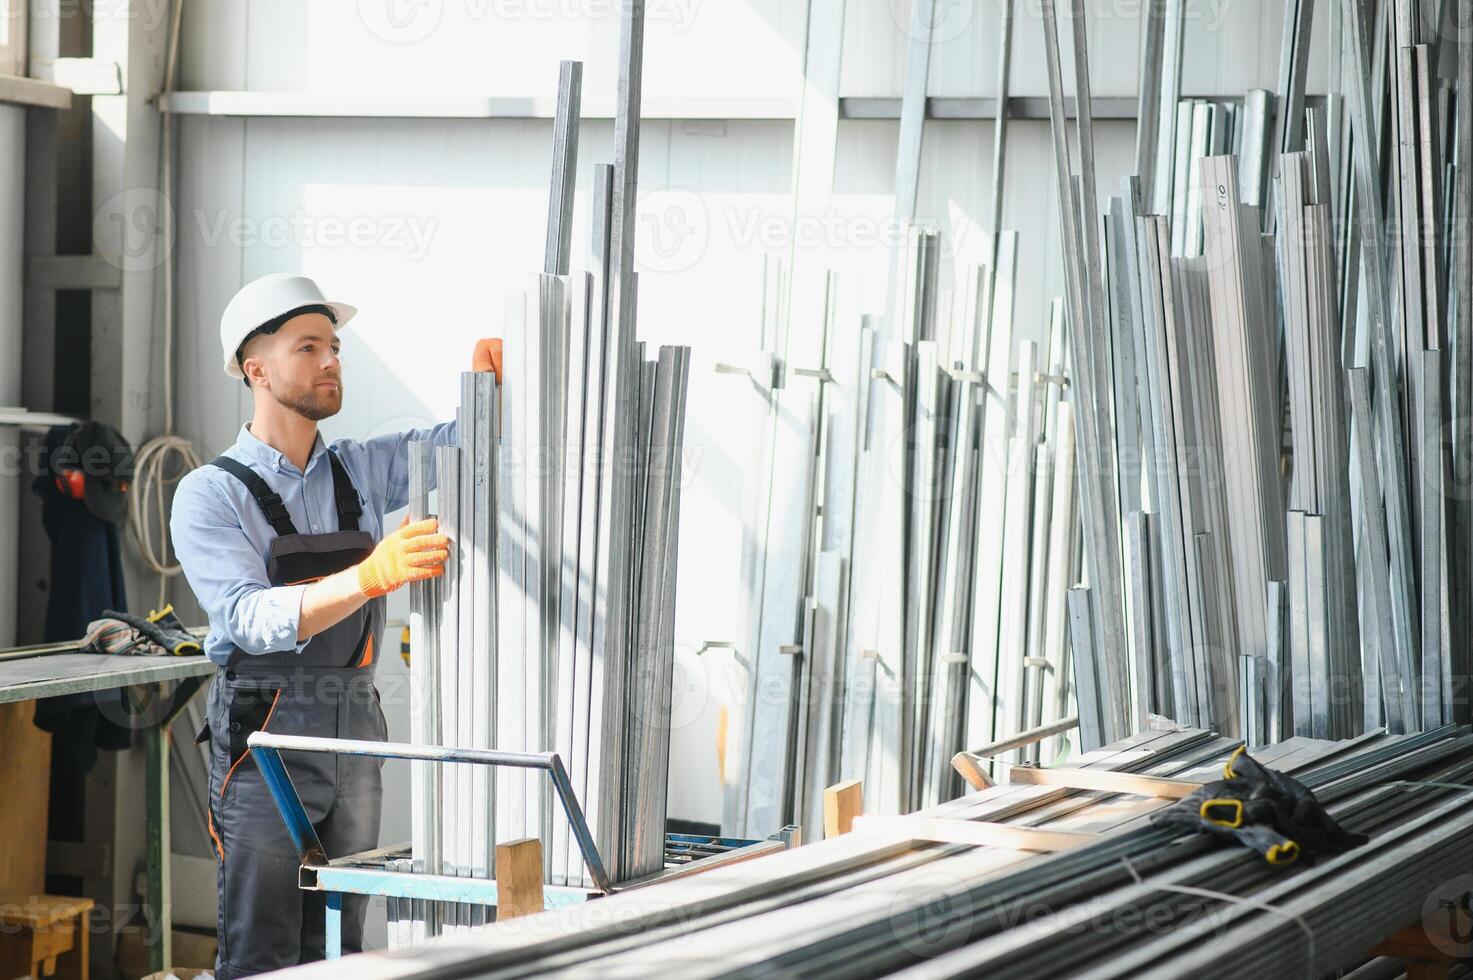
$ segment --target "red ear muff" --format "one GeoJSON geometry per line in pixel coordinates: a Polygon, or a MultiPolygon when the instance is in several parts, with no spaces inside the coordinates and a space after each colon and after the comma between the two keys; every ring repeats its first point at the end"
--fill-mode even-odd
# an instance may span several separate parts
{"type": "Polygon", "coordinates": [[[76,500],[84,500],[85,494],[85,479],[82,470],[68,469],[63,471],[55,479],[55,484],[59,493],[66,497],[76,500]]]}

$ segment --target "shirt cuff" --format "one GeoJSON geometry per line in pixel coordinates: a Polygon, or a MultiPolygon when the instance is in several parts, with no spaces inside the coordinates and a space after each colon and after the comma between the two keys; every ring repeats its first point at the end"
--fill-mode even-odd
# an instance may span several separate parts
{"type": "Polygon", "coordinates": [[[256,629],[248,629],[264,652],[285,652],[294,648],[298,654],[307,643],[297,641],[300,624],[302,599],[306,584],[265,588],[257,594],[255,607],[250,613],[256,629]]]}
{"type": "MultiPolygon", "coordinates": [[[[292,637],[296,636],[300,629],[301,610],[306,584],[286,587],[296,593],[290,597],[290,605],[294,612],[292,618],[293,628],[292,637]]],[[[294,643],[294,652],[300,654],[313,637],[309,636],[304,640],[294,643]]]]}

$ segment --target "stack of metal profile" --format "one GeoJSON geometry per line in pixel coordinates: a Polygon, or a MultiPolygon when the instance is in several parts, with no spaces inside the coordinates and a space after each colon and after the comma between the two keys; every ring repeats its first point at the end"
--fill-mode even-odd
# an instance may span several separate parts
{"type": "MultiPolygon", "coordinates": [[[[560,84],[545,268],[527,289],[504,299],[502,371],[462,374],[457,446],[409,446],[410,519],[434,515],[454,545],[443,577],[411,588],[412,742],[561,755],[605,866],[615,882],[663,868],[681,453],[690,350],[664,346],[649,360],[635,334],[632,254],[643,8],[625,6],[614,163],[595,167],[592,271],[569,272],[581,65],[564,62],[560,84]]],[[[569,827],[556,811],[545,774],[534,770],[414,763],[413,871],[494,879],[496,843],[527,837],[541,839],[547,883],[592,888],[569,827]]],[[[442,909],[405,908],[411,938],[486,922],[486,909],[448,906],[442,909]]]]}
{"type": "Polygon", "coordinates": [[[1292,3],[1287,11],[1279,92],[1250,91],[1240,103],[1180,97],[1183,10],[1171,2],[1146,18],[1142,77],[1136,169],[1106,209],[1103,253],[1095,242],[1087,60],[1080,5],[1072,4],[1079,174],[1070,158],[1054,3],[1043,8],[1070,328],[1074,344],[1076,420],[1100,419],[1097,433],[1080,426],[1082,468],[1118,476],[1120,528],[1111,522],[1109,487],[1081,484],[1090,600],[1070,616],[1082,742],[1095,745],[1112,729],[1109,713],[1123,694],[1135,727],[1154,715],[1243,735],[1256,746],[1296,734],[1347,738],[1382,723],[1399,733],[1460,718],[1452,693],[1467,675],[1467,654],[1449,640],[1473,564],[1468,505],[1445,492],[1467,467],[1469,427],[1458,420],[1469,389],[1468,251],[1443,233],[1467,208],[1470,174],[1441,149],[1473,138],[1468,44],[1432,30],[1430,7],[1406,0],[1380,6],[1375,37],[1395,36],[1396,48],[1371,47],[1359,14],[1330,5],[1333,91],[1318,105],[1306,105],[1312,5],[1292,3]],[[1395,199],[1381,201],[1379,138],[1389,127],[1400,153],[1389,163],[1395,199]],[[1457,58],[1459,84],[1434,90],[1428,65],[1457,58]],[[1110,620],[1120,607],[1130,628],[1121,637],[1110,620]],[[1119,546],[1125,574],[1118,579],[1097,574],[1114,568],[1119,546]],[[1103,536],[1087,532],[1096,515],[1105,519],[1103,536]],[[1099,700],[1088,698],[1091,661],[1099,700]]]}
{"type": "MultiPolygon", "coordinates": [[[[769,346],[749,375],[763,421],[749,518],[743,629],[733,643],[747,688],[727,746],[725,823],[730,832],[761,833],[793,820],[811,825],[825,784],[862,777],[871,809],[897,813],[956,793],[945,758],[1076,717],[1071,747],[1093,748],[1163,718],[1268,744],[1295,735],[1343,739],[1382,725],[1399,734],[1466,719],[1467,611],[1473,602],[1473,434],[1473,253],[1453,234],[1473,211],[1473,62],[1468,40],[1435,28],[1452,5],[1387,0],[1366,23],[1341,3],[1328,6],[1330,92],[1308,98],[1313,4],[1288,5],[1278,88],[1231,98],[1181,98],[1184,4],[1162,0],[1144,17],[1135,170],[1107,200],[1096,186],[1085,11],[1044,0],[1042,26],[1066,289],[1045,350],[1016,343],[1011,300],[1017,235],[994,231],[991,259],[950,309],[936,283],[938,237],[917,227],[893,277],[887,312],[863,317],[844,312],[842,283],[807,264],[769,276],[769,346]],[[799,304],[823,328],[808,346],[786,319],[799,304]],[[1072,39],[1073,92],[1065,92],[1061,34],[1072,39]]],[[[819,207],[832,134],[813,92],[834,83],[835,4],[810,10],[810,83],[796,135],[795,206],[819,207]]],[[[930,45],[917,29],[907,54],[896,175],[896,217],[914,219],[930,45]]],[[[1004,4],[993,169],[994,226],[1002,198],[1012,3],[1004,4]]],[[[934,0],[913,0],[916,24],[924,25],[934,0]]]]}
{"type": "MultiPolygon", "coordinates": [[[[747,596],[733,670],[745,692],[726,739],[724,830],[757,835],[790,823],[817,826],[824,788],[841,779],[862,779],[874,810],[901,813],[955,796],[961,784],[949,761],[961,747],[1062,718],[1070,702],[1064,595],[1080,573],[1073,408],[1064,398],[1070,373],[1061,302],[1052,304],[1045,343],[1013,342],[1011,304],[1016,234],[999,235],[999,272],[979,266],[955,310],[939,302],[936,278],[939,235],[917,227],[903,259],[900,334],[888,337],[875,316],[844,323],[829,311],[819,369],[794,369],[766,350],[747,367],[724,366],[747,381],[734,396],[752,412],[755,432],[742,576],[747,596]]],[[[779,317],[786,269],[769,264],[769,326],[779,317]]]]}
{"type": "MultiPolygon", "coordinates": [[[[1254,746],[1298,734],[1343,739],[1383,724],[1394,732],[1418,731],[1466,717],[1453,692],[1467,680],[1467,650],[1454,641],[1473,570],[1473,527],[1467,501],[1448,490],[1468,475],[1470,361],[1470,252],[1446,230],[1467,219],[1473,173],[1455,149],[1473,140],[1473,60],[1467,40],[1433,30],[1433,6],[1402,0],[1377,6],[1370,25],[1352,8],[1329,5],[1332,91],[1314,106],[1305,97],[1313,6],[1291,3],[1286,18],[1279,92],[1250,91],[1240,104],[1179,98],[1182,34],[1179,4],[1146,21],[1147,41],[1164,48],[1164,58],[1143,63],[1141,113],[1163,107],[1137,152],[1140,180],[1127,177],[1106,218],[1107,264],[1128,301],[1115,305],[1116,358],[1134,355],[1139,385],[1115,388],[1111,402],[1122,433],[1135,421],[1145,472],[1121,480],[1134,705],[1139,722],[1154,714],[1241,734],[1254,746]],[[1379,149],[1386,134],[1397,153],[1383,165],[1379,149]],[[1395,193],[1382,200],[1382,173],[1395,193]]],[[[1073,636],[1076,652],[1107,642],[1085,622],[1073,636]]],[[[1061,169],[1062,87],[1050,80],[1061,169]]],[[[1088,252],[1087,240],[1065,232],[1065,256],[1088,252]]]]}
{"type": "MultiPolygon", "coordinates": [[[[956,751],[1028,726],[1056,722],[1072,709],[1065,595],[1081,574],[1074,410],[1065,395],[1074,378],[1061,301],[1052,304],[1042,343],[1015,341],[1013,306],[1018,234],[996,229],[987,262],[968,271],[952,303],[938,281],[941,237],[913,216],[925,106],[928,12],[918,3],[907,59],[896,181],[896,218],[910,227],[908,246],[896,261],[888,314],[860,315],[848,309],[840,280],[795,249],[793,265],[769,261],[762,350],[748,365],[721,365],[718,369],[747,379],[733,395],[752,412],[756,436],[745,520],[742,617],[731,655],[738,712],[727,729],[723,771],[726,832],[761,835],[790,822],[816,827],[824,789],[839,779],[862,779],[870,809],[898,813],[954,796],[962,785],[948,763],[956,751]],[[821,325],[811,336],[789,326],[794,315],[821,325]]],[[[797,132],[794,208],[822,209],[832,166],[843,3],[823,2],[809,7],[808,82],[797,132]]],[[[994,128],[992,196],[994,220],[1000,214],[1005,176],[1007,117],[994,128]]],[[[1011,65],[1013,5],[1005,4],[997,81],[1006,95],[1011,65]]]]}
{"type": "Polygon", "coordinates": [[[1473,734],[1464,726],[1446,726],[1407,736],[1378,732],[1338,742],[1296,736],[1254,752],[1255,758],[1304,782],[1342,826],[1371,838],[1357,849],[1282,866],[1216,836],[1153,826],[1149,816],[1171,802],[1149,794],[1160,779],[1187,785],[1217,779],[1239,741],[1197,730],[1147,731],[1079,758],[1070,769],[1094,782],[1107,778],[1114,792],[1016,780],[907,818],[860,819],[850,833],[735,866],[546,913],[534,920],[495,925],[468,941],[428,944],[413,958],[366,957],[359,968],[372,978],[559,975],[788,976],[1178,976],[1212,974],[1231,962],[1233,972],[1279,976],[1331,976],[1371,961],[1371,948],[1465,888],[1454,871],[1473,858],[1473,734]],[[987,844],[953,842],[983,832],[995,841],[987,844]]]}

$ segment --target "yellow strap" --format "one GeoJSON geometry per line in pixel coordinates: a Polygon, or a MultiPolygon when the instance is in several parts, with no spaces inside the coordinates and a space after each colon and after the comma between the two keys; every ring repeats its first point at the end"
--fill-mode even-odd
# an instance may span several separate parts
{"type": "Polygon", "coordinates": [[[1271,846],[1265,856],[1269,864],[1280,865],[1293,863],[1298,857],[1300,853],[1299,845],[1294,840],[1287,840],[1283,843],[1271,846]]]}
{"type": "Polygon", "coordinates": [[[156,622],[163,617],[173,612],[173,605],[170,603],[161,610],[155,612],[151,610],[150,614],[146,619],[150,622],[156,622]]]}
{"type": "Polygon", "coordinates": [[[1241,827],[1243,822],[1243,803],[1236,799],[1215,798],[1204,801],[1199,808],[1199,816],[1207,822],[1230,829],[1235,829],[1241,827]],[[1212,816],[1208,811],[1219,806],[1233,808],[1234,814],[1230,820],[1212,816]]]}
{"type": "Polygon", "coordinates": [[[1238,757],[1245,752],[1246,746],[1240,745],[1231,755],[1225,764],[1223,772],[1225,779],[1233,779],[1237,777],[1234,771],[1234,764],[1238,757]]]}

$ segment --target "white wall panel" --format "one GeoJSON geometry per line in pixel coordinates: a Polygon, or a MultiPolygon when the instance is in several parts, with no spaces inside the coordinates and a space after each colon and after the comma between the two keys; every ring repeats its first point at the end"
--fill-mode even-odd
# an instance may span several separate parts
{"type": "MultiPolygon", "coordinates": [[[[503,96],[546,95],[555,92],[558,60],[569,58],[585,61],[584,92],[593,95],[613,95],[618,51],[617,0],[256,0],[249,3],[193,4],[188,10],[181,88],[412,94],[460,92],[503,96]]],[[[789,97],[792,92],[804,22],[802,5],[780,0],[650,0],[646,10],[645,97],[789,97]]]]}

